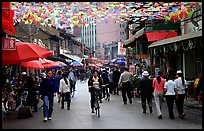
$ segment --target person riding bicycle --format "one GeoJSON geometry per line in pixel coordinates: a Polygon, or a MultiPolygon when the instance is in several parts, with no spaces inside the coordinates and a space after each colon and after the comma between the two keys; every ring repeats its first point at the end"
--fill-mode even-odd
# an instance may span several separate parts
{"type": "MultiPolygon", "coordinates": [[[[94,87],[98,88],[102,88],[102,80],[100,76],[99,75],[98,71],[96,70],[93,71],[93,76],[90,77],[88,81],[88,86],[91,98],[90,102],[91,104],[92,113],[94,113],[94,103],[95,99],[94,92],[94,87]]],[[[100,94],[99,98],[100,96],[100,103],[102,103],[101,99],[102,97],[100,94]]]]}

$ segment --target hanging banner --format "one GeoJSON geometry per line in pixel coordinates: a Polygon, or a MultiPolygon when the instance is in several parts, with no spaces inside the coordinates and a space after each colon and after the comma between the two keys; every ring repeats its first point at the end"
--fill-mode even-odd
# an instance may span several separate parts
{"type": "Polygon", "coordinates": [[[119,42],[118,43],[118,55],[121,56],[125,56],[126,54],[126,48],[123,48],[123,44],[125,43],[119,42]]]}
{"type": "Polygon", "coordinates": [[[16,39],[15,38],[11,38],[3,37],[2,40],[2,50],[16,50],[16,39]]]}

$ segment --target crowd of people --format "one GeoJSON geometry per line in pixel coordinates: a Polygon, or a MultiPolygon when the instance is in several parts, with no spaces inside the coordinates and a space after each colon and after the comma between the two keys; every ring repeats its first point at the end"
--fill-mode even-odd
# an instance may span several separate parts
{"type": "MultiPolygon", "coordinates": [[[[67,111],[71,109],[71,97],[74,97],[74,93],[76,90],[76,81],[80,78],[73,66],[68,71],[64,71],[58,70],[55,74],[52,70],[48,70],[39,77],[32,74],[28,75],[24,72],[22,73],[20,78],[15,81],[12,81],[12,83],[18,84],[25,89],[27,87],[28,93],[26,105],[31,107],[36,112],[38,111],[37,107],[38,101],[36,92],[39,91],[40,98],[43,100],[43,113],[44,121],[51,120],[52,116],[54,101],[54,97],[57,96],[58,103],[61,103],[61,109],[65,109],[65,102],[67,102],[66,107],[67,111]]],[[[176,72],[176,78],[170,73],[164,76],[162,71],[159,71],[155,78],[150,78],[150,75],[148,71],[143,71],[142,76],[139,80],[137,87],[137,91],[140,95],[141,101],[142,113],[147,113],[146,102],[148,103],[149,111],[151,113],[153,112],[153,108],[152,99],[154,99],[156,108],[157,114],[158,119],[162,119],[162,107],[163,99],[165,96],[168,109],[170,119],[174,119],[174,115],[173,108],[175,101],[178,112],[180,118],[184,120],[185,114],[183,108],[184,104],[184,100],[186,92],[187,83],[182,74],[181,70],[176,72]]],[[[126,67],[122,69],[117,67],[113,68],[95,69],[91,70],[91,74],[88,79],[88,90],[90,93],[90,102],[91,112],[94,113],[94,98],[93,87],[101,88],[102,92],[100,96],[100,103],[103,103],[102,99],[104,99],[107,92],[113,95],[119,95],[119,92],[121,92],[122,101],[125,106],[129,100],[129,104],[133,104],[133,87],[132,83],[134,75],[126,67]]],[[[9,89],[8,91],[9,101],[9,107],[12,107],[13,98],[16,94],[9,89]]]]}

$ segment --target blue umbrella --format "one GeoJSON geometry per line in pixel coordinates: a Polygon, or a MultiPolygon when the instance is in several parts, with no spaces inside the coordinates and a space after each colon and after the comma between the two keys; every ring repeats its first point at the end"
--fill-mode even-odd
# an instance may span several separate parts
{"type": "Polygon", "coordinates": [[[70,66],[83,66],[83,64],[77,61],[74,61],[70,63],[70,66]]]}
{"type": "Polygon", "coordinates": [[[122,65],[125,65],[126,63],[126,62],[125,58],[120,57],[115,59],[114,59],[110,61],[110,63],[122,65]]]}

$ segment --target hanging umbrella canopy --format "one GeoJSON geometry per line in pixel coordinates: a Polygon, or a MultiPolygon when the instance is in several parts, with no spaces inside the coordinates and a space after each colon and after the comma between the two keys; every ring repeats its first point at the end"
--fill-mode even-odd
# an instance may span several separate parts
{"type": "Polygon", "coordinates": [[[40,58],[44,58],[48,56],[52,56],[53,54],[53,52],[48,51],[48,50],[33,43],[20,42],[16,42],[16,50],[2,50],[2,65],[21,64],[20,63],[24,61],[37,60],[40,58]]]}
{"type": "Polygon", "coordinates": [[[83,66],[83,64],[77,61],[74,61],[70,63],[70,66],[83,66]]]}

